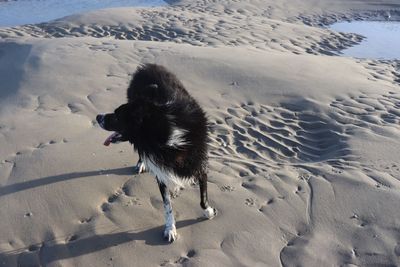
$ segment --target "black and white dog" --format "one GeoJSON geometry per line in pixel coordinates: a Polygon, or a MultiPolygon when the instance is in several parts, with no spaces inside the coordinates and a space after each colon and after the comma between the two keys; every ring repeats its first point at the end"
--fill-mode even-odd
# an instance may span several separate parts
{"type": "Polygon", "coordinates": [[[191,97],[177,77],[162,66],[151,64],[139,66],[133,77],[127,92],[128,102],[117,108],[114,113],[97,115],[96,120],[103,129],[115,132],[103,143],[107,145],[123,141],[129,141],[138,153],[140,158],[137,167],[140,174],[145,168],[155,175],[163,199],[165,214],[165,227],[164,236],[169,242],[173,242],[177,237],[174,217],[169,193],[179,186],[183,186],[183,182],[193,179],[199,183],[201,204],[205,217],[212,219],[218,211],[208,205],[207,188],[207,175],[206,171],[208,158],[207,153],[208,123],[204,112],[196,101],[191,97]]]}

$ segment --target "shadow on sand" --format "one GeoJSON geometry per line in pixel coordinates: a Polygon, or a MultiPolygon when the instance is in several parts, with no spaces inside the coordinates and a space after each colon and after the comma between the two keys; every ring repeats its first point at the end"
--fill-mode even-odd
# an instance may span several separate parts
{"type": "Polygon", "coordinates": [[[88,177],[94,176],[111,174],[118,175],[134,175],[135,171],[134,167],[127,167],[121,168],[100,171],[77,172],[45,177],[37,179],[19,183],[4,186],[0,188],[0,197],[22,191],[42,186],[73,179],[88,177]]]}
{"type": "MultiPolygon", "coordinates": [[[[32,245],[28,247],[6,252],[0,252],[0,266],[45,266],[50,263],[61,260],[72,258],[99,251],[126,243],[143,240],[148,246],[160,246],[170,244],[161,238],[164,226],[160,226],[138,232],[132,232],[128,231],[87,237],[80,239],[78,237],[72,241],[65,243],[55,243],[55,241],[49,241],[39,244],[32,245]]],[[[177,222],[176,226],[177,229],[186,227],[204,221],[201,219],[191,219],[177,222]]]]}
{"type": "Polygon", "coordinates": [[[24,70],[23,66],[25,65],[31,51],[31,45],[27,45],[10,42],[4,42],[0,44],[0,82],[1,86],[0,95],[0,100],[5,100],[9,95],[16,94],[20,88],[20,84],[23,79],[24,74],[24,70]]]}

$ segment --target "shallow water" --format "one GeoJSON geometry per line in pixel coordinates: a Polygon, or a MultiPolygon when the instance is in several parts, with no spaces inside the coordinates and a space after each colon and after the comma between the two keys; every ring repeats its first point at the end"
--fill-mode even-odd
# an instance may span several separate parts
{"type": "Polygon", "coordinates": [[[400,59],[400,21],[355,21],[353,22],[342,22],[333,24],[330,28],[336,31],[356,33],[365,36],[366,38],[362,43],[342,51],[343,55],[361,58],[386,59],[400,59]]]}
{"type": "Polygon", "coordinates": [[[166,3],[161,0],[66,0],[19,0],[17,1],[8,1],[6,2],[0,1],[0,26],[13,26],[27,24],[32,24],[44,22],[70,15],[99,9],[115,7],[126,7],[137,6],[144,7],[165,5],[166,3]]]}

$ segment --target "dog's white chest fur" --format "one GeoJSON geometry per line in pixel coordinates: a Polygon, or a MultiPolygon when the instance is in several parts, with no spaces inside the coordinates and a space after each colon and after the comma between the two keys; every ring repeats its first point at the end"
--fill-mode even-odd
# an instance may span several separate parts
{"type": "Polygon", "coordinates": [[[158,181],[164,184],[172,191],[185,185],[185,182],[171,171],[168,170],[157,165],[154,161],[154,160],[149,157],[144,156],[143,159],[142,159],[147,169],[154,175],[155,175],[158,181]]]}

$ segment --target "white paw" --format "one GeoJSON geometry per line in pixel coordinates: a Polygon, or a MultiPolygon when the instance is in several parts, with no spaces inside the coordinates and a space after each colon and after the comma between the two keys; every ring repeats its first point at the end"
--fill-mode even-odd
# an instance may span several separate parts
{"type": "Polygon", "coordinates": [[[204,217],[209,218],[207,219],[211,219],[214,218],[217,214],[217,210],[215,208],[209,207],[203,210],[204,217]]]}
{"type": "Polygon", "coordinates": [[[172,226],[166,226],[166,227],[164,231],[164,238],[170,242],[170,243],[174,242],[177,238],[177,233],[176,228],[174,224],[170,225],[172,226]]]}
{"type": "Polygon", "coordinates": [[[135,168],[138,174],[144,173],[146,171],[146,167],[144,163],[139,161],[135,168]]]}

